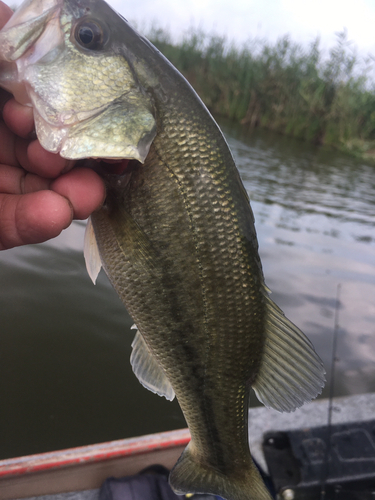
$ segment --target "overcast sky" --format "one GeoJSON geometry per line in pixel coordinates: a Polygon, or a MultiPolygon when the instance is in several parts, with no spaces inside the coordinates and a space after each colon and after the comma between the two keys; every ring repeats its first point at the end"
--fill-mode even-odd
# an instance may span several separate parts
{"type": "Polygon", "coordinates": [[[256,36],[272,41],[289,32],[293,41],[311,42],[320,34],[323,46],[332,46],[335,42],[335,33],[347,28],[349,37],[361,52],[371,52],[375,55],[375,0],[183,0],[110,0],[111,5],[128,19],[146,23],[154,20],[177,34],[191,26],[201,26],[206,30],[228,35],[228,39],[235,39],[241,42],[256,36]]]}
{"type": "MultiPolygon", "coordinates": [[[[335,42],[335,33],[346,28],[350,39],[362,54],[372,53],[375,57],[375,0],[110,0],[109,3],[126,18],[130,21],[136,20],[140,30],[154,22],[163,27],[168,27],[173,34],[179,34],[191,27],[202,27],[205,31],[220,34],[226,34],[230,40],[235,40],[241,43],[247,39],[256,37],[265,38],[271,42],[283,35],[289,33],[293,41],[308,43],[320,35],[323,47],[332,47],[335,42]]],[[[14,0],[5,0],[9,4],[15,4],[14,0]]]]}

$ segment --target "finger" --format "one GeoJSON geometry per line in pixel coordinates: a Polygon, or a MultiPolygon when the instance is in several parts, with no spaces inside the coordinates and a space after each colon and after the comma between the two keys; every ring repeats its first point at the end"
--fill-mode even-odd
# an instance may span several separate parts
{"type": "Polygon", "coordinates": [[[74,165],[75,161],[63,159],[59,154],[49,152],[44,149],[37,140],[31,141],[17,137],[15,141],[15,147],[18,164],[28,171],[40,176],[47,178],[55,178],[63,172],[70,170],[74,165]]]}
{"type": "Polygon", "coordinates": [[[29,166],[28,170],[44,177],[50,178],[54,178],[63,173],[72,169],[76,161],[63,158],[57,153],[52,153],[45,150],[37,140],[30,142],[27,150],[29,161],[29,166]]]}
{"type": "Polygon", "coordinates": [[[7,165],[0,165],[0,193],[13,194],[23,194],[49,189],[50,184],[50,180],[41,177],[27,172],[24,169],[7,165]]]}
{"type": "Polygon", "coordinates": [[[0,145],[1,143],[0,152],[0,163],[8,165],[17,166],[18,162],[15,150],[15,136],[4,123],[0,121],[0,145]]]}
{"type": "Polygon", "coordinates": [[[68,199],[73,207],[75,219],[86,219],[89,215],[103,204],[105,197],[105,187],[102,179],[92,170],[85,168],[76,168],[52,182],[50,188],[68,199]]]}
{"type": "Polygon", "coordinates": [[[3,118],[7,126],[16,134],[21,137],[26,138],[30,137],[30,135],[34,130],[34,124],[33,113],[32,108],[28,106],[22,105],[13,98],[4,103],[3,114],[3,118]]]}
{"type": "Polygon", "coordinates": [[[0,113],[2,114],[6,102],[7,102],[12,98],[12,94],[11,94],[3,89],[0,89],[0,113]]]}
{"type": "Polygon", "coordinates": [[[7,249],[17,246],[34,243],[39,243],[56,236],[71,223],[73,215],[73,210],[67,199],[52,191],[46,190],[24,195],[18,195],[6,194],[0,195],[0,250],[7,249]]]}
{"type": "Polygon", "coordinates": [[[13,13],[12,9],[2,2],[0,2],[0,30],[8,20],[11,17],[13,13]]]}

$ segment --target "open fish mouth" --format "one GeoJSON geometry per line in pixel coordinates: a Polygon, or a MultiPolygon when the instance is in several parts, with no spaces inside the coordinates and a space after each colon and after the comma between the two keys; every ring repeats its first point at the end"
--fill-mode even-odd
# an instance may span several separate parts
{"type": "Polygon", "coordinates": [[[115,177],[120,178],[132,173],[135,169],[140,168],[142,164],[138,160],[132,159],[105,159],[98,158],[94,159],[89,159],[79,160],[76,166],[90,168],[98,173],[102,177],[106,179],[110,177],[115,177]]]}

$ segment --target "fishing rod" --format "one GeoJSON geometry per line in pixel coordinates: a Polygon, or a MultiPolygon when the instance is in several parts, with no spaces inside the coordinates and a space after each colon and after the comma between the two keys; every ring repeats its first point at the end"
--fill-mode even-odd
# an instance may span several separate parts
{"type": "Polygon", "coordinates": [[[337,342],[339,326],[339,310],[340,300],[341,284],[337,285],[335,308],[334,327],[332,345],[331,372],[331,376],[329,393],[327,427],[327,438],[324,461],[325,466],[323,469],[324,476],[322,480],[320,496],[320,500],[326,500],[326,485],[329,475],[329,471],[331,452],[332,417],[333,409],[333,402],[335,383],[335,372],[337,357],[336,358],[337,350],[337,342]]]}

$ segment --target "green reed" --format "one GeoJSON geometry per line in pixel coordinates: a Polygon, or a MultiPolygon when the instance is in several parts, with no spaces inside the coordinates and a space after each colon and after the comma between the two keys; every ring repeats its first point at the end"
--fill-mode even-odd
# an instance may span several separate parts
{"type": "Polygon", "coordinates": [[[167,31],[154,27],[148,37],[184,75],[194,87],[209,109],[215,114],[219,114],[240,122],[249,128],[262,127],[319,144],[327,144],[363,157],[375,147],[375,97],[374,86],[368,76],[370,66],[365,66],[352,50],[345,31],[337,34],[337,42],[326,57],[322,56],[318,38],[306,48],[294,42],[286,35],[274,44],[258,40],[251,41],[239,48],[227,41],[224,37],[208,35],[198,30],[193,30],[178,43],[173,42],[167,31]]]}

